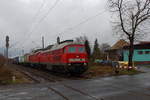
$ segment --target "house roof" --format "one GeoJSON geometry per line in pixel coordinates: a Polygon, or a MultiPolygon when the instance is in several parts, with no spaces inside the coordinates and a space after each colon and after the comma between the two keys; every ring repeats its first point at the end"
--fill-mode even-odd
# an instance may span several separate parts
{"type": "Polygon", "coordinates": [[[111,47],[110,50],[114,50],[121,49],[125,46],[128,46],[129,44],[129,43],[122,39],[120,40],[111,47]]]}
{"type": "Polygon", "coordinates": [[[150,41],[140,41],[139,45],[140,44],[150,44],[150,41]]]}
{"type": "MultiPolygon", "coordinates": [[[[150,43],[141,43],[143,44],[139,43],[141,44],[136,44],[134,45],[134,49],[150,49],[150,43]]],[[[125,46],[124,49],[129,49],[129,46],[125,46]]]]}

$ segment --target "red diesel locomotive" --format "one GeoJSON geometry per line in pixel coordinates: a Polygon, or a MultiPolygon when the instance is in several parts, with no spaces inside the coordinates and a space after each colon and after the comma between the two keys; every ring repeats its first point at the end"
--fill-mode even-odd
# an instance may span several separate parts
{"type": "Polygon", "coordinates": [[[72,41],[64,41],[59,43],[58,43],[54,45],[49,49],[48,50],[44,50],[25,55],[24,63],[33,66],[40,66],[38,65],[45,67],[50,70],[62,72],[68,72],[72,74],[81,74],[87,70],[88,68],[88,59],[87,54],[85,50],[85,46],[84,45],[80,43],[76,43],[72,41]]]}

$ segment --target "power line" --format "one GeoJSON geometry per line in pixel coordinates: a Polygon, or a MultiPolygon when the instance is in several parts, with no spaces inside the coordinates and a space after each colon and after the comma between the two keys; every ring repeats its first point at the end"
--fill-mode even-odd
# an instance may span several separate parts
{"type": "Polygon", "coordinates": [[[43,1],[41,5],[33,18],[33,20],[35,20],[37,16],[38,16],[41,11],[41,8],[42,10],[46,2],[46,0],[41,0],[43,1]]]}
{"type": "MultiPolygon", "coordinates": [[[[104,10],[100,12],[95,15],[88,18],[75,25],[72,27],[65,29],[62,33],[64,34],[65,31],[72,30],[87,22],[102,14],[102,12],[103,14],[105,10],[104,10]]],[[[54,9],[60,0],[56,0],[56,1],[52,7],[50,7],[50,8],[46,14],[38,21],[37,25],[41,23],[48,15],[50,12],[51,11],[54,9]]],[[[29,37],[28,40],[30,38],[31,34],[28,36],[29,37]]],[[[29,33],[33,33],[31,32],[35,29],[31,29],[33,30],[29,33]]],[[[25,43],[27,41],[26,39],[25,43]]],[[[34,28],[36,28],[35,26],[34,28]]],[[[59,34],[60,34],[60,33],[59,32],[59,34]]]]}
{"type": "Polygon", "coordinates": [[[35,29],[34,24],[36,25],[38,23],[36,23],[36,19],[40,13],[41,12],[41,8],[42,10],[46,2],[46,0],[43,0],[42,4],[41,5],[33,18],[33,19],[35,22],[33,22],[31,27],[29,31],[27,32],[30,33],[29,35],[33,32],[31,31],[35,29]]]}
{"type": "Polygon", "coordinates": [[[8,48],[12,48],[20,42],[18,41],[13,44],[9,46],[11,47],[8,48]]]}
{"type": "Polygon", "coordinates": [[[32,40],[32,43],[39,47],[40,47],[42,46],[36,43],[36,42],[32,40]]]}
{"type": "Polygon", "coordinates": [[[41,23],[49,14],[56,6],[60,0],[56,0],[53,6],[49,8],[48,12],[39,20],[39,23],[41,23]]]}
{"type": "Polygon", "coordinates": [[[56,6],[60,0],[56,0],[54,4],[53,6],[52,4],[52,8],[51,6],[48,11],[38,22],[35,26],[33,26],[31,31],[30,32],[30,36],[29,34],[28,38],[24,43],[28,40],[29,40],[34,30],[38,25],[39,24],[45,19],[48,15],[56,6]]]}
{"type": "Polygon", "coordinates": [[[99,16],[106,11],[105,8],[104,10],[100,12],[93,16],[89,17],[77,24],[71,27],[65,29],[63,32],[56,34],[54,35],[58,35],[65,34],[66,31],[72,30],[84,24],[89,21],[94,19],[95,18],[99,16]]]}
{"type": "Polygon", "coordinates": [[[52,4],[52,8],[51,6],[48,11],[38,22],[35,26],[35,28],[34,26],[32,30],[31,30],[29,38],[30,38],[31,35],[34,30],[37,26],[39,24],[47,17],[51,10],[52,11],[54,9],[60,0],[56,0],[54,4],[53,6],[52,4]]]}
{"type": "Polygon", "coordinates": [[[100,12],[95,15],[88,18],[73,26],[74,27],[67,28],[64,32],[69,30],[73,30],[74,28],[78,27],[83,24],[91,20],[92,20],[106,11],[105,8],[104,10],[100,12]]]}
{"type": "MultiPolygon", "coordinates": [[[[35,23],[36,25],[36,19],[41,11],[41,8],[42,10],[46,2],[46,0],[41,0],[43,1],[41,5],[37,11],[33,18],[34,21],[31,23],[31,27],[29,31],[27,33],[31,34],[31,33],[33,29],[35,23]]],[[[19,42],[14,43],[11,47],[11,48],[16,45],[19,44],[23,43],[21,42],[17,41],[19,42]]]]}

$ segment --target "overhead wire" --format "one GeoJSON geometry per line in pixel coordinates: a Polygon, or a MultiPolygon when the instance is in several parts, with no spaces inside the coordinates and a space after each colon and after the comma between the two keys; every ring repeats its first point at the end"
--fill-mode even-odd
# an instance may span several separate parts
{"type": "MultiPolygon", "coordinates": [[[[35,22],[35,21],[37,17],[41,11],[41,8],[42,10],[46,2],[44,1],[46,0],[43,0],[43,2],[40,7],[39,9],[33,18],[34,22],[33,20],[32,25],[30,29],[27,33],[29,33],[28,39],[26,39],[26,40],[22,42],[18,41],[11,46],[12,49],[14,47],[18,45],[16,44],[21,44],[22,45],[25,44],[26,41],[29,40],[32,34],[32,33],[38,24],[40,24],[48,15],[56,6],[60,0],[56,0],[53,6],[49,8],[47,13],[36,23],[35,22]],[[24,44],[22,44],[22,43],[23,43],[24,44]]],[[[32,42],[33,44],[33,41],[32,42]]],[[[34,43],[35,43],[35,42],[34,41],[34,43]]]]}
{"type": "MultiPolygon", "coordinates": [[[[61,34],[67,34],[64,32],[69,31],[71,31],[86,23],[89,21],[90,21],[104,13],[106,10],[107,9],[105,9],[101,11],[95,15],[89,17],[75,25],[71,27],[67,28],[62,32],[57,34],[56,36],[61,36],[61,34]]],[[[86,34],[82,35],[85,36],[85,35],[86,34]]],[[[78,30],[74,31],[75,32],[78,30]]],[[[75,39],[75,38],[71,38],[74,39],[75,39]]],[[[79,37],[75,37],[77,38],[79,37]]]]}
{"type": "Polygon", "coordinates": [[[32,27],[31,31],[28,33],[30,33],[28,37],[28,38],[24,43],[24,45],[26,41],[30,39],[32,34],[34,30],[34,28],[35,30],[39,23],[40,24],[49,14],[57,5],[60,0],[56,0],[54,4],[49,8],[47,13],[36,23],[36,25],[32,27]]]}
{"type": "Polygon", "coordinates": [[[75,25],[71,27],[67,28],[63,31],[57,34],[58,35],[65,34],[66,31],[69,31],[74,29],[86,23],[91,20],[92,20],[97,17],[99,16],[106,11],[105,8],[104,10],[100,12],[93,16],[91,16],[82,21],[75,25]]]}
{"type": "MultiPolygon", "coordinates": [[[[72,30],[87,22],[95,18],[103,13],[104,13],[105,9],[104,10],[100,12],[95,15],[85,19],[86,20],[84,20],[77,24],[72,27],[70,27],[66,29],[62,32],[61,32],[61,34],[65,34],[66,31],[72,30]]],[[[45,19],[49,14],[57,5],[60,0],[56,0],[53,6],[51,6],[46,14],[41,18],[33,29],[30,29],[32,30],[28,33],[30,33],[27,40],[25,42],[30,39],[30,38],[32,34],[32,33],[38,24],[40,24],[44,19],[45,21],[45,19]]],[[[43,3],[40,8],[41,10],[43,5],[44,7],[44,5],[43,3]]],[[[40,10],[37,11],[40,13],[40,10]]],[[[38,16],[38,14],[35,15],[38,16]]],[[[60,34],[60,33],[58,34],[59,36],[60,34]]],[[[44,1],[45,0],[43,0],[43,1],[44,1]]],[[[56,35],[56,34],[55,33],[55,35],[56,35]]]]}
{"type": "Polygon", "coordinates": [[[104,10],[101,12],[100,12],[97,14],[86,19],[74,26],[69,29],[73,29],[80,26],[80,25],[84,24],[89,21],[94,19],[95,18],[99,16],[106,11],[104,10]]]}
{"type": "Polygon", "coordinates": [[[56,6],[59,2],[61,0],[56,0],[54,4],[55,5],[51,5],[53,6],[49,8],[47,12],[39,21],[40,24],[44,19],[45,21],[45,19],[49,14],[56,6]]]}
{"type": "MultiPolygon", "coordinates": [[[[32,30],[34,25],[36,22],[36,20],[39,15],[41,11],[41,8],[42,10],[46,2],[46,0],[41,0],[43,1],[41,5],[37,11],[32,19],[33,21],[31,23],[31,28],[29,30],[25,35],[24,38],[25,36],[26,38],[26,34],[28,35],[31,33],[31,29],[32,30]],[[28,33],[29,33],[29,34],[28,34],[28,33]]],[[[14,46],[18,46],[16,45],[23,43],[19,41],[15,42],[11,47],[12,49],[14,46]]],[[[23,42],[24,42],[24,41],[23,40],[23,42]]]]}
{"type": "Polygon", "coordinates": [[[36,46],[40,48],[41,46],[34,41],[32,39],[32,43],[36,45],[36,46]]]}
{"type": "Polygon", "coordinates": [[[33,18],[34,21],[39,15],[39,14],[43,8],[46,2],[46,0],[41,0],[43,1],[41,5],[33,18]]]}

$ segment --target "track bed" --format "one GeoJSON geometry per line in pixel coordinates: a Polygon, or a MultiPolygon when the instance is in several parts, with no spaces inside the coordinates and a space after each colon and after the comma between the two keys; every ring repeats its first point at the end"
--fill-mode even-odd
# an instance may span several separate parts
{"type": "Polygon", "coordinates": [[[74,93],[76,93],[84,96],[88,98],[90,98],[90,100],[101,100],[93,96],[82,90],[75,88],[70,85],[63,83],[65,82],[61,82],[59,81],[63,81],[71,79],[70,77],[60,74],[54,74],[54,73],[47,70],[40,70],[32,68],[22,66],[18,65],[12,65],[12,67],[18,71],[19,71],[25,75],[32,80],[34,84],[37,83],[35,84],[40,83],[38,84],[52,83],[52,82],[57,84],[59,86],[57,87],[53,87],[49,85],[47,85],[47,88],[51,91],[52,91],[58,95],[62,98],[64,99],[62,100],[71,100],[70,97],[69,97],[64,94],[67,94],[62,92],[61,90],[60,92],[58,87],[61,86],[61,88],[65,88],[63,89],[71,91],[74,93]]]}

